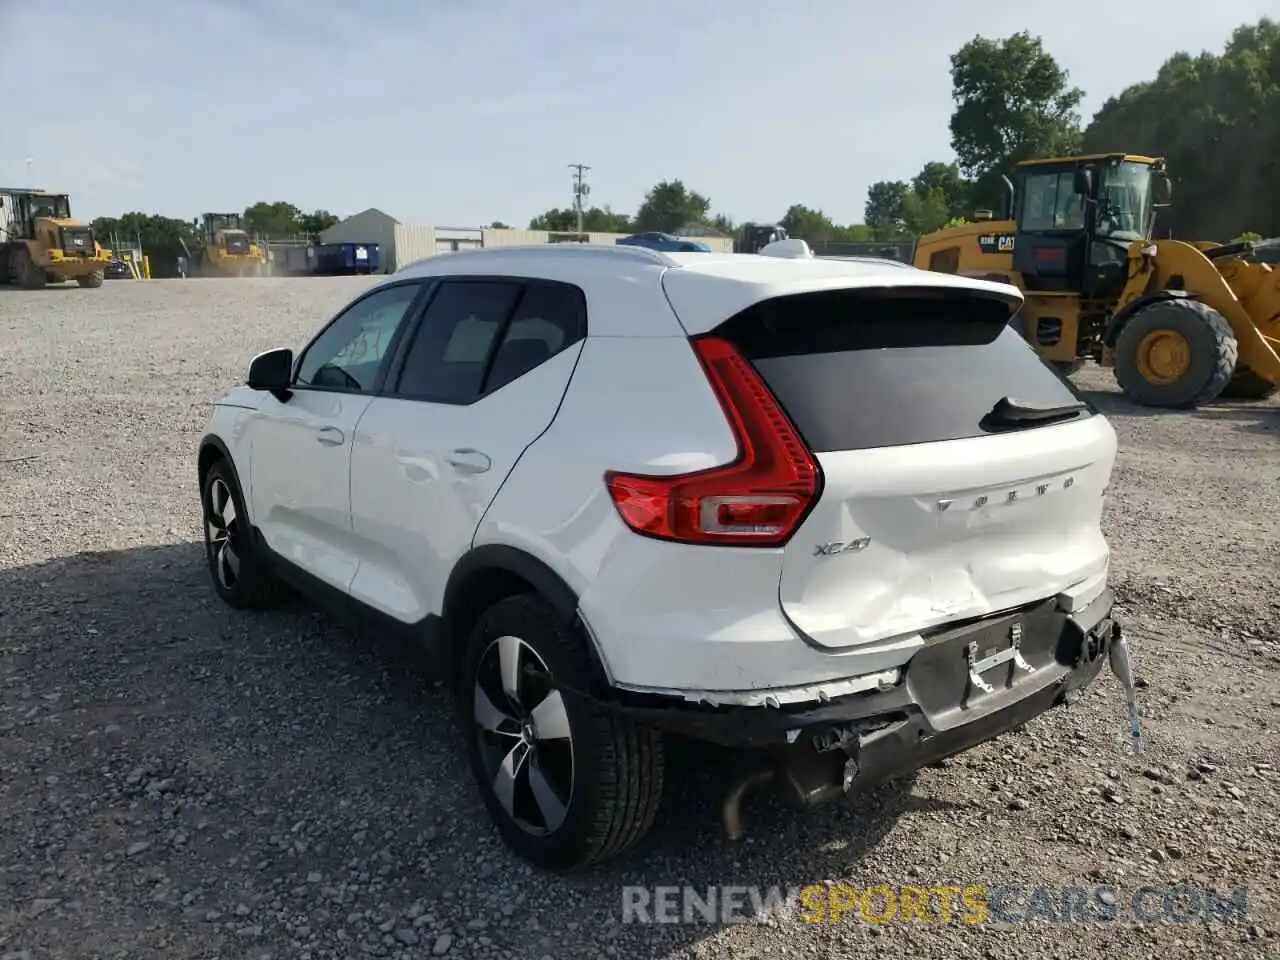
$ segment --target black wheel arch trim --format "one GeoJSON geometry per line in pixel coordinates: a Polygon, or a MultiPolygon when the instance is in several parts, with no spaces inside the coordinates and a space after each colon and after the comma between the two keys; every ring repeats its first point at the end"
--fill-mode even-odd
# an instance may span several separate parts
{"type": "Polygon", "coordinates": [[[1105,346],[1114,348],[1123,327],[1137,312],[1153,303],[1173,300],[1194,299],[1191,293],[1185,290],[1165,289],[1146,294],[1112,314],[1104,331],[1103,342],[1105,346]]]}
{"type": "Polygon", "coordinates": [[[462,605],[460,601],[471,577],[489,571],[502,571],[517,576],[529,584],[567,624],[580,624],[595,674],[596,683],[608,685],[610,676],[589,625],[580,610],[578,594],[562,577],[543,561],[520,548],[504,544],[483,544],[473,548],[460,558],[447,581],[442,603],[442,617],[445,636],[459,642],[464,638],[456,637],[456,612],[462,605]]]}
{"type": "Polygon", "coordinates": [[[486,570],[500,570],[519,576],[536,589],[568,623],[578,616],[578,595],[555,571],[546,564],[520,548],[502,544],[485,544],[473,548],[461,557],[451,573],[444,592],[442,608],[447,624],[450,610],[456,602],[470,577],[486,570]]]}
{"type": "MultiPolygon", "coordinates": [[[[240,480],[235,462],[227,446],[220,436],[210,433],[201,438],[198,448],[198,462],[203,456],[205,450],[212,448],[218,451],[222,459],[227,462],[242,497],[245,495],[243,485],[240,480]]],[[[199,479],[203,484],[203,475],[199,479]]]]}

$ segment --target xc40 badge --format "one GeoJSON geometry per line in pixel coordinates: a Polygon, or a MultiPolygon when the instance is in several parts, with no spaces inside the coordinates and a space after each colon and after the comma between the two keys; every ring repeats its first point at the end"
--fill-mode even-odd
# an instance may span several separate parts
{"type": "Polygon", "coordinates": [[[859,552],[865,549],[872,541],[868,536],[847,541],[833,541],[816,545],[814,551],[814,556],[833,556],[845,553],[859,552]]]}

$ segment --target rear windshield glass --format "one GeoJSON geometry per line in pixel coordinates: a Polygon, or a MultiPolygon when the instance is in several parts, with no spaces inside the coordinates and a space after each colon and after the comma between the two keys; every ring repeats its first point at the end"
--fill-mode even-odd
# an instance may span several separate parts
{"type": "MultiPolygon", "coordinates": [[[[966,292],[901,289],[849,290],[797,295],[761,302],[725,322],[713,333],[735,343],[755,365],[815,453],[923,443],[980,436],[1009,425],[993,427],[989,414],[1004,397],[1026,405],[1075,407],[1085,402],[1073,385],[1039,357],[1009,324],[1008,308],[998,300],[966,292]]],[[[1090,416],[1092,407],[1086,406],[1067,420],[1090,416]]]]}

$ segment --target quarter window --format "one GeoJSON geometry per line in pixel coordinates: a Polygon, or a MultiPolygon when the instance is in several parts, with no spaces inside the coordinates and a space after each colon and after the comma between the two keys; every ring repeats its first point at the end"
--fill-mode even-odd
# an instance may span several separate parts
{"type": "Polygon", "coordinates": [[[581,294],[575,288],[560,284],[535,284],[527,289],[497,351],[484,388],[485,394],[497,390],[540,365],[580,338],[582,307],[581,294]]]}
{"type": "Polygon", "coordinates": [[[305,387],[367,393],[374,390],[380,371],[388,360],[396,333],[421,289],[420,283],[398,284],[372,293],[352,305],[326,328],[307,349],[299,366],[296,384],[305,387]]]}

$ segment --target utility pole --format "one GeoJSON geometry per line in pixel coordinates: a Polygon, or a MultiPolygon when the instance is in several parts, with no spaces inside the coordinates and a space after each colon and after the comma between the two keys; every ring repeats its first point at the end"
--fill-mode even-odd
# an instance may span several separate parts
{"type": "Polygon", "coordinates": [[[578,163],[567,165],[575,171],[574,185],[575,207],[577,218],[577,233],[581,234],[583,230],[583,200],[590,193],[590,188],[584,179],[584,173],[592,168],[587,165],[578,163]]]}

